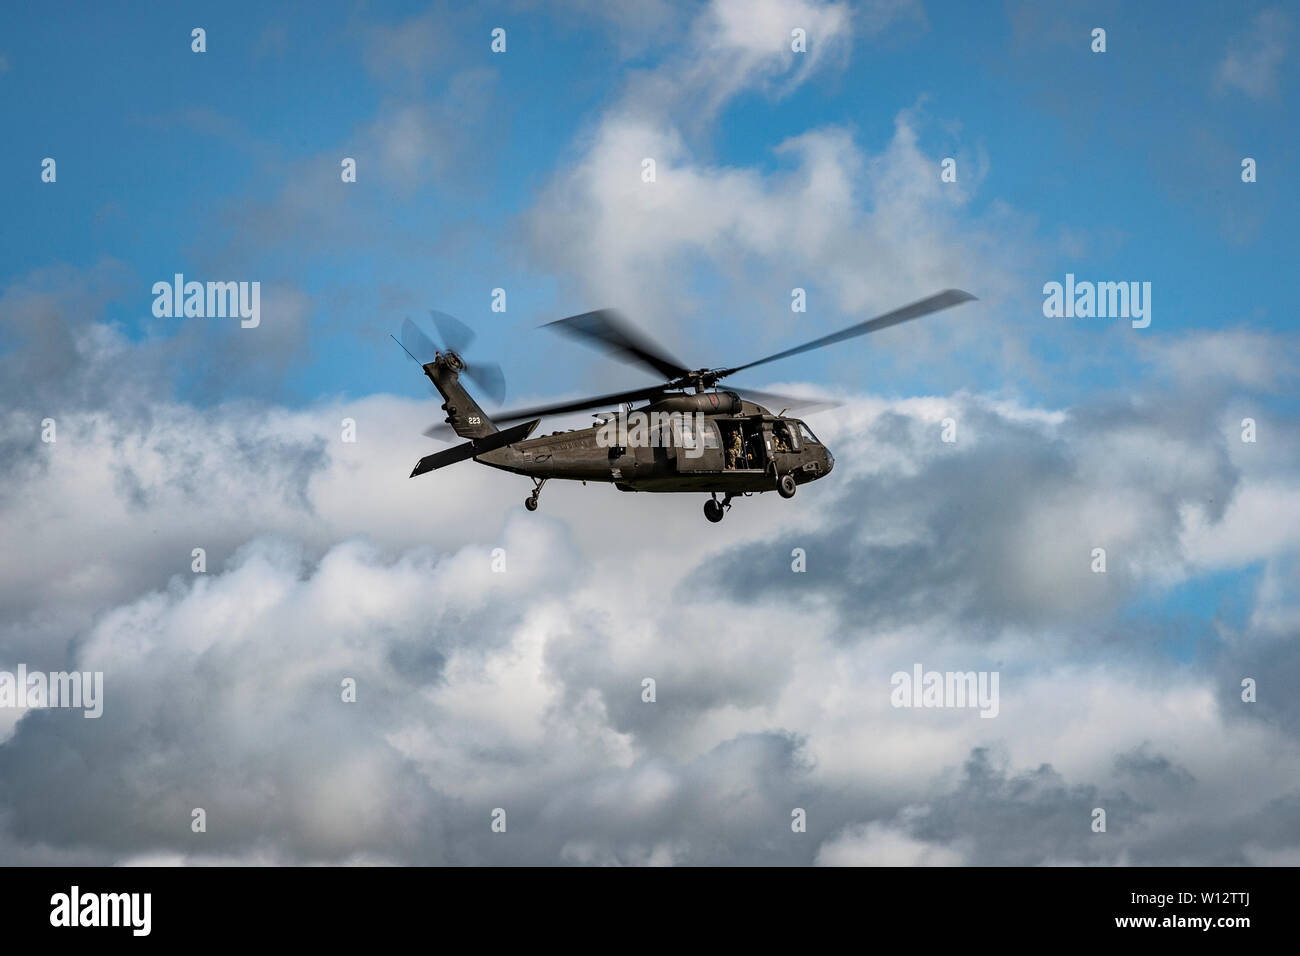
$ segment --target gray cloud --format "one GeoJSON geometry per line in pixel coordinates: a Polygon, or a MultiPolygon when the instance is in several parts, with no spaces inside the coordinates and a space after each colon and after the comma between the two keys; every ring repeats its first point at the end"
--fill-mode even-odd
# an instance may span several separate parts
{"type": "MultiPolygon", "coordinates": [[[[903,862],[988,863],[1248,861],[1295,845],[1288,768],[1298,733],[1271,683],[1295,668],[1294,642],[1248,640],[1271,707],[1233,720],[1227,711],[1238,690],[1186,672],[1149,680],[1165,659],[1149,635],[1119,645],[1123,599],[1107,593],[1064,594],[1094,581],[1085,559],[1055,597],[1001,579],[991,568],[1039,563],[1048,581],[1060,577],[1054,548],[1086,543],[1087,528],[1039,540],[1055,511],[1074,516],[1084,489],[1105,503],[1119,540],[1147,546],[1141,566],[1126,573],[1123,547],[1111,553],[1119,592],[1184,568],[1178,501],[1221,496],[1210,521],[1230,522],[1232,489],[1255,473],[1227,465],[1197,416],[1109,406],[1054,414],[958,395],[949,399],[850,406],[836,436],[840,485],[826,498],[811,485],[798,513],[745,500],[723,526],[749,542],[735,553],[706,534],[695,510],[659,545],[650,529],[676,520],[673,503],[577,492],[553,499],[546,513],[487,529],[456,514],[469,499],[496,513],[518,487],[453,470],[437,487],[404,479],[418,403],[367,400],[352,409],[369,444],[361,455],[325,436],[342,411],[264,414],[238,405],[207,414],[156,406],[145,447],[124,427],[86,421],[76,462],[55,453],[35,482],[52,491],[78,480],[87,514],[39,512],[21,546],[28,575],[4,574],[13,587],[0,662],[104,670],[107,705],[99,721],[64,712],[27,712],[0,749],[0,820],[14,859],[631,863],[903,862]],[[1005,658],[1002,713],[996,721],[888,708],[888,672],[908,661],[964,668],[990,654],[1005,658]],[[60,621],[45,610],[89,559],[98,568],[60,621]],[[631,569],[621,540],[599,532],[613,513],[648,544],[631,569]],[[937,441],[937,413],[957,408],[959,445],[937,441]],[[1171,834],[1218,813],[1200,850],[1171,834]],[[357,498],[388,471],[401,477],[384,501],[357,498]],[[1189,720],[1175,702],[1209,693],[1220,703],[1189,720]],[[189,546],[211,544],[209,574],[189,573],[189,546]],[[1114,630],[1107,670],[1089,671],[1099,636],[1114,630]],[[1086,829],[1092,806],[1108,808],[1108,841],[1086,829]],[[788,543],[808,549],[810,573],[791,575],[788,543]],[[187,828],[193,806],[207,810],[211,829],[201,840],[187,828]],[[497,840],[488,827],[493,807],[508,810],[508,836],[497,840]],[[358,679],[358,704],[339,701],[342,677],[358,679]],[[1029,653],[1025,634],[1071,638],[1029,653]],[[1227,796],[1240,772],[1253,775],[1252,795],[1227,796]],[[808,834],[789,831],[795,806],[809,811],[808,834]],[[656,678],[658,701],[641,701],[641,679],[656,678]],[[968,496],[957,510],[937,490],[958,487],[968,496]],[[1260,754],[1243,765],[1221,763],[1221,752],[1260,754]],[[494,546],[505,548],[507,573],[490,571],[494,546]],[[909,548],[869,542],[907,532],[909,548]],[[1072,731],[1081,724],[1100,745],[1083,747],[1072,731]],[[829,568],[850,585],[829,587],[829,568]]],[[[10,488],[6,523],[29,493],[10,488]]]]}
{"type": "Polygon", "coordinates": [[[1103,405],[1075,410],[1058,422],[1017,419],[979,400],[956,400],[942,413],[955,421],[957,442],[943,443],[940,422],[927,416],[883,412],[867,425],[856,450],[881,464],[851,478],[819,526],[783,531],[763,562],[743,546],[710,561],[699,570],[706,584],[745,601],[778,593],[793,602],[833,601],[863,634],[909,621],[960,619],[967,633],[995,636],[1006,628],[1072,627],[1093,642],[1098,611],[1117,609],[1154,577],[1183,565],[1182,518],[1187,507],[1204,508],[1211,522],[1220,519],[1239,479],[1213,417],[1194,405],[1103,405]],[[790,574],[788,554],[800,546],[811,556],[807,576],[790,574]],[[1093,572],[1093,548],[1106,549],[1106,573],[1093,572]]]}

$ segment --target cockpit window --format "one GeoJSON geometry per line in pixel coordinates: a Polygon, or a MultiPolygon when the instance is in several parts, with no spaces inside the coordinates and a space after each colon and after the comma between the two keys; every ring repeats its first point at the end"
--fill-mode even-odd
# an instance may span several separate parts
{"type": "Polygon", "coordinates": [[[803,422],[799,422],[799,431],[805,441],[813,443],[820,444],[819,440],[813,434],[803,422]]]}
{"type": "Polygon", "coordinates": [[[786,423],[779,421],[773,424],[773,433],[776,451],[787,452],[799,450],[799,445],[786,423]]]}

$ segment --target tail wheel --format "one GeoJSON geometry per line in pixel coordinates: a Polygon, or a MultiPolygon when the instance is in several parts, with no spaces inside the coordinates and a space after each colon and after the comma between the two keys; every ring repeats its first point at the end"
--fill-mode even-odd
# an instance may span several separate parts
{"type": "Polygon", "coordinates": [[[536,495],[532,495],[525,499],[524,503],[527,510],[531,512],[536,511],[539,505],[538,499],[536,495]]]}
{"type": "Polygon", "coordinates": [[[798,487],[793,475],[787,473],[780,478],[777,489],[780,495],[784,498],[792,498],[795,494],[798,487]]]}
{"type": "Polygon", "coordinates": [[[724,511],[721,505],[715,499],[710,499],[704,503],[704,512],[705,516],[710,522],[715,523],[719,522],[723,519],[724,511]]]}

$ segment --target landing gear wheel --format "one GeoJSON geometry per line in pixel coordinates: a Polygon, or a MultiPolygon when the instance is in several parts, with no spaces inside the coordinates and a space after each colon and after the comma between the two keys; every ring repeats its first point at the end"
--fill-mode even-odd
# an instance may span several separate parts
{"type": "Polygon", "coordinates": [[[798,487],[793,475],[787,473],[780,478],[777,489],[779,493],[782,497],[787,499],[792,498],[795,494],[798,487]]]}
{"type": "Polygon", "coordinates": [[[710,499],[704,503],[704,512],[705,516],[710,522],[715,523],[719,522],[723,519],[724,511],[719,502],[714,499],[710,499]]]}
{"type": "Polygon", "coordinates": [[[533,479],[535,485],[533,493],[525,500],[524,504],[528,511],[532,512],[538,509],[540,492],[545,484],[549,479],[545,478],[533,479]]]}

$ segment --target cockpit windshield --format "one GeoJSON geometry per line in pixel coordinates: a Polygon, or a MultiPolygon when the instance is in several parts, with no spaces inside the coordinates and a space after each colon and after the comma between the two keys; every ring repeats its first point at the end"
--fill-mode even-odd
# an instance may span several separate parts
{"type": "Polygon", "coordinates": [[[799,422],[798,425],[800,434],[805,441],[810,443],[821,444],[817,438],[803,422],[799,422]]]}

